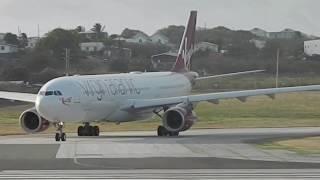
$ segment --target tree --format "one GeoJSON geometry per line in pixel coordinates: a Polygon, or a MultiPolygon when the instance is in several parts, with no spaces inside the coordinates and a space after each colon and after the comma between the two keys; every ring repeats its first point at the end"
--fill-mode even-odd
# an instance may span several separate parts
{"type": "Polygon", "coordinates": [[[160,33],[164,35],[169,38],[170,43],[177,45],[180,44],[183,34],[185,27],[183,26],[170,25],[169,27],[158,30],[158,33],[160,33]]]}
{"type": "Polygon", "coordinates": [[[66,48],[71,49],[71,53],[78,52],[79,50],[80,37],[78,32],[74,30],[67,30],[59,28],[57,28],[47,34],[47,37],[43,38],[41,42],[39,44],[38,49],[42,50],[40,49],[48,50],[52,51],[54,56],[59,57],[61,57],[62,53],[64,52],[66,48]]]}
{"type": "Polygon", "coordinates": [[[85,31],[85,27],[84,27],[80,25],[78,26],[74,29],[78,32],[84,32],[85,31]]]}
{"type": "Polygon", "coordinates": [[[4,41],[9,44],[15,45],[19,45],[19,43],[18,38],[16,34],[9,33],[6,33],[5,37],[4,35],[4,41]]]}
{"type": "Polygon", "coordinates": [[[99,23],[95,23],[93,27],[92,29],[91,27],[91,31],[95,32],[96,34],[96,40],[103,40],[105,38],[103,34],[103,32],[105,28],[105,26],[101,27],[103,26],[99,23]]]}
{"type": "Polygon", "coordinates": [[[19,39],[19,43],[20,47],[26,47],[28,44],[28,38],[26,34],[27,33],[21,33],[19,39]]]}
{"type": "Polygon", "coordinates": [[[92,31],[97,33],[101,33],[102,31],[102,25],[99,23],[95,23],[93,27],[94,28],[91,28],[92,31]]]}

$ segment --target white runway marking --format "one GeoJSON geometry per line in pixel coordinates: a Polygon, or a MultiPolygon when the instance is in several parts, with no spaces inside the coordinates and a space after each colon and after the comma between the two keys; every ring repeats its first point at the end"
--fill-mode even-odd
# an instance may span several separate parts
{"type": "MultiPolygon", "coordinates": [[[[202,130],[194,130],[184,133],[190,136],[182,136],[178,138],[138,137],[152,132],[128,132],[134,137],[128,137],[126,133],[114,133],[120,136],[120,138],[86,138],[66,143],[62,143],[56,155],[56,158],[139,158],[162,157],[211,157],[237,159],[271,161],[296,162],[309,162],[320,163],[320,156],[303,156],[289,151],[281,150],[265,150],[259,149],[253,145],[240,142],[238,143],[215,142],[220,139],[215,136],[223,137],[223,135],[229,136],[234,134],[246,135],[250,138],[250,134],[257,135],[261,134],[280,133],[289,133],[320,132],[320,128],[264,128],[262,129],[244,129],[202,130]],[[200,140],[202,140],[207,137],[208,143],[196,143],[200,140]],[[206,135],[206,137],[201,137],[200,135],[206,135]],[[217,140],[210,139],[211,136],[217,140]]],[[[236,135],[233,138],[238,139],[236,135]]]]}
{"type": "Polygon", "coordinates": [[[258,149],[253,145],[243,142],[243,140],[254,139],[261,134],[263,136],[276,134],[281,137],[281,134],[293,133],[292,134],[316,133],[320,134],[320,128],[255,128],[253,129],[216,129],[194,130],[183,132],[181,137],[156,137],[154,132],[136,131],[138,132],[126,132],[104,133],[102,137],[83,137],[79,138],[74,135],[69,135],[67,142],[55,142],[52,137],[47,135],[25,136],[18,136],[0,137],[0,144],[61,144],[55,158],[71,158],[75,159],[80,158],[137,158],[160,157],[212,157],[223,158],[270,161],[297,162],[311,162],[320,163],[320,156],[312,156],[300,155],[289,151],[281,150],[266,150],[258,149]]]}
{"type": "Polygon", "coordinates": [[[143,169],[139,170],[38,170],[0,171],[0,179],[274,179],[279,179],[283,180],[288,179],[320,179],[320,169],[291,169],[287,170],[267,169],[219,169],[214,170],[210,169],[179,169],[175,170],[171,169],[143,169]]]}

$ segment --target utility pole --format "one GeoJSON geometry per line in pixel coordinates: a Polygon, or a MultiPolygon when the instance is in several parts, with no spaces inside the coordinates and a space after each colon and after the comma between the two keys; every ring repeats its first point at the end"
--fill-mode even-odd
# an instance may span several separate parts
{"type": "Polygon", "coordinates": [[[70,60],[70,49],[66,48],[65,51],[65,70],[66,76],[69,76],[70,60]]]}
{"type": "Polygon", "coordinates": [[[280,51],[278,47],[277,51],[277,55],[276,68],[276,88],[278,88],[278,84],[279,70],[279,55],[280,51]]]}

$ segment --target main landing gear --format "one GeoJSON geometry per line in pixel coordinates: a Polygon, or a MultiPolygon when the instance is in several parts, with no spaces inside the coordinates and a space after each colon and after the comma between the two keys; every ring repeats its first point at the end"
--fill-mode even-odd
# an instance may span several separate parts
{"type": "Polygon", "coordinates": [[[63,122],[59,122],[56,124],[57,130],[58,131],[55,135],[55,140],[57,141],[61,141],[59,140],[63,141],[66,141],[66,135],[63,131],[63,124],[64,126],[63,122]]]}
{"type": "Polygon", "coordinates": [[[99,136],[100,132],[100,131],[98,126],[91,126],[87,121],[85,124],[84,122],[84,126],[79,126],[78,129],[78,136],[99,136]]]}
{"type": "Polygon", "coordinates": [[[168,131],[165,127],[161,126],[158,126],[157,132],[158,136],[178,136],[179,134],[179,132],[172,132],[168,131]]]}

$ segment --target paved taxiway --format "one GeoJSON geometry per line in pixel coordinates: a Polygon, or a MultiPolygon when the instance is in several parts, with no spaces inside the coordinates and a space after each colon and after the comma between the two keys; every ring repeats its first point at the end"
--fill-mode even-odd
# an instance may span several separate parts
{"type": "MultiPolygon", "coordinates": [[[[177,174],[185,169],[197,169],[197,172],[189,171],[196,174],[203,171],[203,175],[218,175],[221,171],[207,171],[204,169],[253,169],[257,170],[262,169],[269,169],[266,173],[271,176],[274,172],[278,177],[290,175],[290,172],[298,172],[302,175],[307,172],[302,170],[298,171],[292,169],[320,169],[320,156],[303,156],[292,152],[281,150],[262,150],[255,147],[253,143],[257,143],[272,139],[284,139],[288,138],[320,135],[320,128],[267,128],[265,129],[229,129],[193,130],[181,133],[180,137],[159,137],[155,136],[155,132],[128,132],[106,133],[99,137],[80,137],[70,134],[68,136],[67,142],[55,142],[52,136],[46,135],[22,136],[6,136],[0,137],[0,171],[0,177],[9,177],[16,170],[27,170],[20,173],[27,173],[33,170],[47,170],[45,171],[38,171],[46,174],[55,173],[55,170],[70,170],[65,172],[66,176],[67,174],[76,170],[92,170],[90,172],[97,170],[120,170],[129,169],[138,171],[145,169],[149,169],[142,172],[147,173],[152,170],[165,174],[166,169],[172,169],[177,174]],[[280,168],[283,172],[276,170],[280,168]]],[[[312,177],[320,177],[320,171],[313,170],[312,177]]],[[[236,171],[241,174],[252,173],[256,172],[250,170],[242,172],[240,170],[236,171]]],[[[112,178],[114,171],[102,171],[108,173],[112,178]]],[[[228,170],[224,170],[225,174],[221,173],[221,176],[228,175],[228,170]]],[[[133,171],[132,174],[137,174],[137,172],[133,171]]]]}

